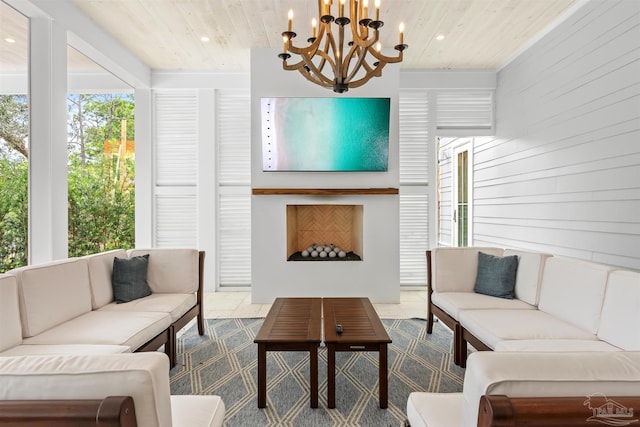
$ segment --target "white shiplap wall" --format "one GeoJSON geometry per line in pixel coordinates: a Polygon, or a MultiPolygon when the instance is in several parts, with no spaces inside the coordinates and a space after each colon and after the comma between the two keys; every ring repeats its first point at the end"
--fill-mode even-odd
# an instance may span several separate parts
{"type": "Polygon", "coordinates": [[[474,142],[474,192],[474,244],[528,248],[625,267],[640,269],[640,1],[632,0],[590,1],[563,23],[498,73],[496,137],[474,142]]]}

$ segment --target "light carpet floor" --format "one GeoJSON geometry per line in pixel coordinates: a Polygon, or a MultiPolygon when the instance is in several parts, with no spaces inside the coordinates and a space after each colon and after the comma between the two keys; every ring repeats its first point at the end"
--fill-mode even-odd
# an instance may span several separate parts
{"type": "Polygon", "coordinates": [[[221,396],[226,406],[225,427],[280,426],[402,426],[406,416],[406,404],[409,393],[414,391],[455,392],[462,390],[464,370],[452,364],[452,333],[436,322],[433,334],[426,335],[426,322],[421,319],[382,319],[383,323],[393,342],[388,347],[389,389],[389,409],[380,409],[378,401],[378,352],[336,353],[336,409],[327,409],[327,361],[326,348],[321,347],[319,353],[319,408],[309,408],[309,373],[308,352],[267,352],[267,408],[257,408],[257,345],[252,341],[263,322],[264,318],[246,318],[241,319],[207,319],[205,335],[199,337],[195,325],[180,336],[178,344],[178,363],[170,372],[171,394],[213,394],[221,396]]]}

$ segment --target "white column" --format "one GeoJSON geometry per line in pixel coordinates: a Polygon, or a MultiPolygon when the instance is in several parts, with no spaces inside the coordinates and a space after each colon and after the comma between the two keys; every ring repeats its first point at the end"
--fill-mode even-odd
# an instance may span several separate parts
{"type": "Polygon", "coordinates": [[[216,180],[216,136],[215,132],[216,114],[216,93],[214,89],[201,89],[198,96],[199,125],[198,134],[198,187],[197,191],[198,219],[198,248],[205,251],[205,264],[204,287],[206,292],[212,292],[216,290],[216,265],[216,207],[218,198],[216,180]]]}
{"type": "Polygon", "coordinates": [[[152,105],[152,93],[150,89],[143,89],[137,88],[135,92],[135,246],[139,248],[149,248],[153,246],[153,193],[154,189],[153,180],[153,128],[152,105]]]}
{"type": "Polygon", "coordinates": [[[68,243],[67,194],[67,130],[66,107],[67,85],[67,54],[66,31],[47,18],[30,18],[30,70],[29,93],[30,104],[29,224],[29,264],[35,264],[67,257],[68,243]]]}

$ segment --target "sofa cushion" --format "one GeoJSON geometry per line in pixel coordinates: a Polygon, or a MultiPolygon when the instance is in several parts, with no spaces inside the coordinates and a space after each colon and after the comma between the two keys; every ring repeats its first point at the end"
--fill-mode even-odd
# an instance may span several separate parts
{"type": "Polygon", "coordinates": [[[115,257],[122,258],[127,258],[126,250],[118,249],[114,250],[90,255],[83,257],[88,263],[90,282],[92,294],[92,308],[97,309],[114,301],[113,292],[112,279],[113,261],[115,257]]]}
{"type": "Polygon", "coordinates": [[[460,310],[460,325],[493,350],[499,341],[508,340],[533,339],[572,339],[597,340],[596,336],[582,329],[540,310],[518,310],[508,309],[504,310],[460,310]]]}
{"type": "Polygon", "coordinates": [[[190,395],[175,395],[171,397],[172,421],[172,427],[219,427],[223,425],[225,411],[225,407],[222,399],[218,396],[213,396],[209,395],[205,396],[201,395],[196,396],[190,395]]]}
{"type": "Polygon", "coordinates": [[[78,316],[91,311],[91,294],[87,261],[83,259],[71,258],[46,264],[22,267],[9,272],[17,277],[19,289],[22,329],[23,337],[32,337],[78,316]]]}
{"type": "Polygon", "coordinates": [[[592,334],[597,333],[607,280],[610,268],[600,264],[568,258],[552,257],[546,260],[540,292],[539,310],[546,312],[559,319],[564,320],[592,334]]]}
{"type": "Polygon", "coordinates": [[[545,263],[546,259],[550,257],[551,254],[512,249],[505,249],[504,256],[517,255],[519,259],[515,285],[515,298],[532,305],[537,305],[539,298],[539,291],[545,263]]]}
{"type": "Polygon", "coordinates": [[[114,258],[113,263],[112,280],[114,299],[117,303],[125,303],[151,295],[151,290],[147,283],[147,275],[149,255],[142,255],[129,258],[114,258]]]}
{"type": "Polygon", "coordinates": [[[474,288],[474,292],[482,294],[501,298],[512,299],[514,295],[515,282],[518,265],[518,258],[516,255],[506,256],[497,256],[480,252],[478,254],[478,263],[477,274],[474,288]]]}
{"type": "Polygon", "coordinates": [[[1,357],[12,356],[39,355],[86,355],[107,354],[130,353],[131,349],[127,346],[114,345],[70,344],[35,345],[22,344],[11,348],[0,353],[1,357]]]}
{"type": "Polygon", "coordinates": [[[583,351],[620,351],[621,349],[601,340],[560,339],[535,339],[531,340],[506,340],[498,342],[493,350],[498,351],[517,351],[560,352],[583,351]]]}
{"type": "Polygon", "coordinates": [[[195,249],[137,249],[128,251],[129,257],[150,254],[147,281],[153,293],[194,293],[198,289],[199,273],[199,252],[195,249]]]}
{"type": "Polygon", "coordinates": [[[33,337],[22,340],[24,344],[111,344],[128,346],[134,351],[169,327],[172,321],[169,314],[157,312],[138,312],[97,310],[85,314],[55,327],[33,337]]]}
{"type": "Polygon", "coordinates": [[[6,357],[0,358],[0,381],[3,385],[0,389],[0,400],[43,399],[99,399],[109,396],[132,396],[135,406],[137,425],[141,427],[171,427],[171,407],[168,371],[169,371],[169,360],[163,353],[153,352],[146,353],[81,356],[38,356],[6,357]]]}
{"type": "Polygon", "coordinates": [[[535,397],[588,396],[595,393],[600,393],[610,396],[637,396],[640,385],[640,352],[568,352],[554,353],[524,352],[520,353],[500,352],[475,352],[470,355],[467,364],[463,388],[464,397],[462,426],[476,426],[477,422],[480,397],[485,394],[494,395],[506,395],[510,397],[535,397]]]}
{"type": "Polygon", "coordinates": [[[173,322],[181,317],[196,304],[196,298],[195,294],[153,294],[144,298],[135,300],[125,304],[110,303],[99,310],[123,311],[146,312],[156,312],[169,313],[173,322]]]}
{"type": "Polygon", "coordinates": [[[493,255],[500,256],[504,253],[501,248],[489,247],[469,247],[465,248],[453,247],[440,247],[432,249],[432,280],[434,292],[473,292],[477,273],[478,257],[478,252],[482,252],[493,255]]]}
{"type": "Polygon", "coordinates": [[[462,406],[464,401],[462,393],[439,393],[413,392],[409,394],[406,411],[408,421],[412,427],[456,427],[461,425],[462,419],[462,406]]]}
{"type": "Polygon", "coordinates": [[[19,306],[18,287],[16,277],[9,275],[0,275],[0,324],[2,329],[0,332],[0,352],[1,352],[22,343],[22,329],[20,317],[19,306]]]}
{"type": "Polygon", "coordinates": [[[536,309],[536,307],[525,302],[515,299],[510,299],[498,298],[481,294],[466,292],[440,292],[432,294],[432,302],[456,320],[459,320],[460,311],[471,309],[536,309]]]}
{"type": "Polygon", "coordinates": [[[598,332],[599,338],[625,350],[640,350],[640,315],[640,272],[616,270],[609,274],[598,332]]]}

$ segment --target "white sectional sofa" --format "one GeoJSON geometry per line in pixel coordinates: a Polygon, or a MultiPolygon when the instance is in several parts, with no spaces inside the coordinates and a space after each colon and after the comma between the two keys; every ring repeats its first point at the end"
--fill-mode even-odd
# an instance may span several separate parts
{"type": "Polygon", "coordinates": [[[469,356],[462,393],[437,393],[415,392],[410,394],[407,403],[407,419],[411,427],[473,427],[480,425],[510,426],[515,425],[555,426],[566,425],[626,425],[604,423],[604,419],[587,420],[594,413],[587,404],[590,395],[615,399],[622,396],[633,397],[635,407],[631,407],[631,417],[618,417],[616,421],[621,422],[638,420],[637,412],[633,417],[633,411],[640,402],[640,352],[611,352],[475,352],[469,356]],[[511,399],[529,398],[538,404],[530,405],[529,412],[536,412],[527,420],[527,413],[523,413],[516,419],[500,419],[494,424],[479,424],[479,409],[482,396],[507,396],[511,399]],[[577,397],[569,406],[561,397],[577,397]],[[559,401],[561,406],[554,406],[552,411],[553,401],[559,401]],[[538,400],[545,397],[554,398],[549,400],[538,400]]]}
{"type": "MultiPolygon", "coordinates": [[[[632,396],[640,404],[640,272],[624,270],[601,264],[547,254],[488,247],[437,248],[427,252],[429,313],[426,332],[431,333],[435,315],[454,331],[454,362],[466,368],[463,394],[412,393],[407,404],[407,415],[411,426],[479,426],[478,410],[481,396],[485,395],[484,404],[493,396],[504,394],[510,399],[526,399],[554,398],[524,406],[528,411],[557,401],[561,412],[567,414],[576,409],[562,406],[567,404],[561,397],[573,396],[581,399],[595,392],[612,396],[632,396]],[[499,257],[515,255],[519,258],[512,298],[502,298],[476,292],[476,277],[479,273],[479,252],[499,257]],[[467,341],[480,351],[472,352],[467,366],[467,341]]],[[[537,414],[540,425],[561,425],[548,423],[552,415],[537,414]]],[[[509,403],[507,412],[513,416],[513,407],[509,403]]],[[[576,411],[579,422],[582,414],[576,411]]]]}
{"type": "MultiPolygon", "coordinates": [[[[216,396],[169,396],[169,368],[176,363],[176,333],[196,316],[199,334],[204,335],[204,318],[202,305],[204,253],[194,249],[138,249],[129,251],[115,250],[86,256],[19,268],[0,275],[0,423],[16,421],[11,418],[18,407],[21,422],[33,422],[41,413],[43,400],[55,399],[59,402],[44,404],[45,417],[66,412],[68,419],[58,420],[57,425],[68,425],[87,415],[87,408],[72,410],[80,399],[109,399],[119,396],[132,396],[138,426],[179,426],[190,427],[221,426],[225,411],[223,402],[216,396]],[[112,272],[115,258],[123,262],[146,254],[146,280],[150,294],[125,303],[115,303],[112,282],[112,272]],[[155,351],[163,346],[166,355],[155,351]]],[[[123,411],[116,426],[129,426],[126,415],[127,407],[123,411]]],[[[111,405],[112,400],[98,402],[97,408],[111,405]]]]}
{"type": "MultiPolygon", "coordinates": [[[[103,399],[114,396],[130,396],[134,400],[135,424],[124,422],[129,412],[121,414],[119,426],[136,425],[140,427],[222,427],[225,411],[224,402],[217,396],[189,395],[171,396],[169,382],[169,360],[164,354],[156,352],[129,354],[60,355],[0,357],[0,424],[19,425],[30,425],[67,426],[87,417],[86,410],[77,404],[88,399],[103,399]],[[55,400],[43,408],[37,402],[55,400]],[[41,424],[34,424],[37,419],[41,424]]],[[[91,423],[83,425],[115,425],[98,423],[90,419],[91,423]]]]}
{"type": "Polygon", "coordinates": [[[488,248],[473,247],[469,248],[437,248],[428,252],[431,268],[429,291],[429,315],[427,329],[431,331],[434,314],[454,331],[454,359],[457,365],[465,366],[468,341],[478,350],[527,350],[582,351],[640,350],[640,330],[636,327],[640,322],[640,272],[622,270],[596,263],[539,253],[488,248]],[[519,260],[514,299],[508,299],[474,293],[479,251],[499,255],[517,255],[519,260]]]}
{"type": "Polygon", "coordinates": [[[0,356],[39,354],[88,354],[154,351],[163,346],[172,367],[175,363],[175,336],[178,331],[196,316],[200,334],[205,333],[202,305],[202,269],[204,253],[191,249],[149,249],[128,251],[115,250],[83,257],[66,259],[46,264],[28,266],[9,271],[0,277],[2,332],[0,339],[0,356]],[[152,294],[120,305],[115,302],[111,278],[114,258],[126,259],[148,253],[147,282],[152,294]]]}

